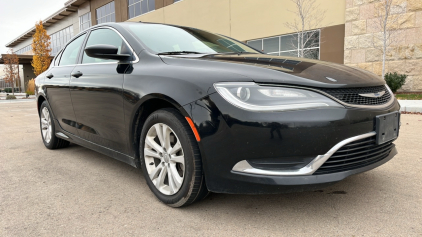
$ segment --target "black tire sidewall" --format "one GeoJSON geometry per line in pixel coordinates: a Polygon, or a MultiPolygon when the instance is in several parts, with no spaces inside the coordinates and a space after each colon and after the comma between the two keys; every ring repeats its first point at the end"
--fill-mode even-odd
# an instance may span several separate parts
{"type": "Polygon", "coordinates": [[[195,180],[194,171],[195,171],[194,152],[186,130],[179,118],[169,111],[163,110],[159,110],[150,115],[145,122],[142,131],[140,138],[140,162],[142,171],[147,183],[151,190],[158,198],[162,202],[171,206],[180,206],[187,202],[192,192],[195,180]],[[183,183],[181,187],[177,193],[173,195],[166,195],[161,193],[155,186],[150,179],[147,171],[143,153],[143,151],[145,144],[145,139],[148,131],[153,125],[158,123],[162,123],[168,125],[176,134],[181,143],[185,159],[185,175],[183,183]]]}

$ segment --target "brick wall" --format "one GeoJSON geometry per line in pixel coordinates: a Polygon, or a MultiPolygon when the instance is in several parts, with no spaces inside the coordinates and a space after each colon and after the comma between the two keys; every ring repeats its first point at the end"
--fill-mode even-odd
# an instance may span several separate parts
{"type": "MultiPolygon", "coordinates": [[[[397,19],[390,27],[395,30],[394,39],[388,50],[386,60],[386,72],[396,72],[408,75],[408,80],[401,90],[406,91],[422,91],[422,0],[394,0],[392,8],[393,18],[397,19]]],[[[344,63],[347,65],[364,69],[382,75],[382,52],[375,46],[381,42],[377,41],[381,33],[379,29],[377,17],[377,6],[378,8],[381,0],[346,0],[345,48],[344,59],[344,63]]]]}

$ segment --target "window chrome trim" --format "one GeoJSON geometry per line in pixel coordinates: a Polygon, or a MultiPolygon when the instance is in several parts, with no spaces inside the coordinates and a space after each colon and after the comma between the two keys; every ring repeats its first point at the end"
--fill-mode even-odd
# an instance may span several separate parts
{"type": "MultiPolygon", "coordinates": [[[[127,61],[130,63],[135,63],[139,62],[139,59],[137,55],[131,46],[128,42],[123,36],[122,34],[112,27],[106,26],[100,26],[98,27],[93,28],[89,31],[91,32],[95,30],[102,29],[110,29],[117,33],[127,45],[132,53],[135,57],[135,60],[131,61],[127,61]]],[[[104,64],[117,63],[119,62],[106,62],[104,63],[91,63],[96,65],[100,64],[104,64]]],[[[88,64],[84,64],[80,63],[82,64],[77,64],[80,65],[86,65],[88,64]]],[[[89,37],[88,35],[88,39],[89,41],[89,37]]],[[[83,57],[82,55],[82,59],[83,61],[83,57]]]]}
{"type": "Polygon", "coordinates": [[[77,66],[83,66],[88,65],[86,66],[91,65],[95,65],[110,64],[117,64],[120,62],[102,62],[100,63],[91,63],[81,64],[77,64],[77,66]]]}
{"type": "Polygon", "coordinates": [[[377,135],[375,131],[352,137],[344,140],[340,142],[330,149],[326,154],[318,156],[307,165],[301,169],[291,170],[279,170],[281,171],[257,169],[253,167],[245,160],[238,162],[232,169],[233,172],[237,172],[244,173],[260,175],[281,176],[292,176],[307,175],[311,175],[323,165],[335,152],[345,145],[352,142],[369,137],[377,135]]]}
{"type": "MultiPolygon", "coordinates": [[[[107,26],[97,26],[99,27],[90,28],[90,32],[94,31],[92,30],[103,29],[110,29],[116,32],[128,46],[130,50],[135,57],[135,60],[131,61],[128,61],[128,63],[133,63],[131,64],[137,63],[139,62],[139,58],[138,56],[133,49],[126,39],[115,29],[111,27],[107,26]]],[[[51,68],[55,68],[71,66],[93,65],[110,64],[117,64],[120,62],[104,62],[100,63],[93,63],[85,64],[79,63],[70,65],[60,66],[54,66],[51,68]]],[[[68,45],[68,44],[72,42],[77,38],[83,34],[87,33],[89,31],[87,30],[83,32],[81,32],[77,35],[69,42],[65,46],[59,53],[65,49],[68,45]]]]}
{"type": "Polygon", "coordinates": [[[350,107],[360,108],[373,109],[380,109],[389,107],[394,103],[395,99],[395,97],[391,90],[387,85],[388,84],[384,84],[384,86],[390,95],[391,97],[389,101],[387,103],[379,105],[361,105],[349,104],[344,102],[325,92],[317,89],[318,88],[313,88],[297,86],[284,85],[274,84],[256,83],[259,85],[264,86],[285,87],[302,89],[314,91],[324,95],[337,102],[345,106],[350,107]]]}

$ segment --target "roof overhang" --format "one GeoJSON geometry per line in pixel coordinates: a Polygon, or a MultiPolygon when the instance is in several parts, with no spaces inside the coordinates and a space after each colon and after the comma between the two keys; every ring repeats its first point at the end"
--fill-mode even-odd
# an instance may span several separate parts
{"type": "MultiPolygon", "coordinates": [[[[44,27],[48,27],[54,24],[73,13],[77,12],[78,11],[78,7],[84,3],[88,1],[86,0],[71,0],[67,2],[66,2],[64,7],[54,13],[42,21],[44,27]]],[[[7,44],[6,43],[6,47],[13,47],[17,45],[23,41],[33,36],[35,32],[35,26],[30,29],[7,44]]]]}
{"type": "Polygon", "coordinates": [[[63,5],[67,6],[78,7],[88,1],[89,0],[70,0],[64,3],[66,4],[63,5]]]}
{"type": "MultiPolygon", "coordinates": [[[[19,60],[19,64],[31,64],[33,57],[33,55],[29,55],[17,54],[19,60]]],[[[1,54],[0,60],[0,64],[4,64],[4,57],[9,54],[1,54]]],[[[52,59],[55,57],[51,56],[49,57],[52,59]]]]}

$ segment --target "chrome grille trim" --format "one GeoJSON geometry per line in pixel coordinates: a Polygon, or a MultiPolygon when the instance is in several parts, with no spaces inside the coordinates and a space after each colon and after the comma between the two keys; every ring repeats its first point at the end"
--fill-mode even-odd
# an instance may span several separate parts
{"type": "Polygon", "coordinates": [[[385,85],[382,86],[365,87],[353,88],[321,88],[317,89],[326,93],[347,104],[358,105],[365,105],[370,106],[387,104],[386,103],[391,100],[392,94],[389,93],[385,85]],[[377,96],[377,92],[379,95],[377,96]]]}

